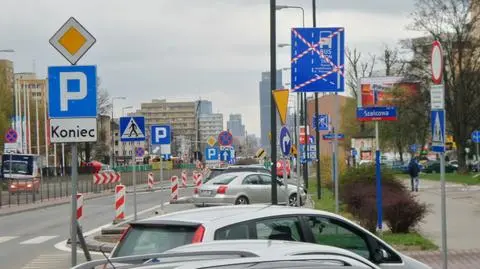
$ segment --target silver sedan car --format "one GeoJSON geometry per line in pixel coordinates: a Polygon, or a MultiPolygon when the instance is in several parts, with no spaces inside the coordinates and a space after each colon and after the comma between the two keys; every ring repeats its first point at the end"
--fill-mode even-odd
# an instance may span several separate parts
{"type": "MultiPolygon", "coordinates": [[[[213,178],[201,186],[196,192],[193,197],[193,203],[197,206],[221,205],[232,204],[244,204],[267,203],[271,203],[271,187],[272,179],[270,174],[255,172],[234,172],[232,173],[225,173],[213,178]]],[[[283,204],[287,203],[292,206],[296,206],[297,200],[297,185],[285,184],[281,181],[276,179],[277,184],[278,203],[283,204]]],[[[303,205],[306,200],[306,191],[300,186],[300,204],[303,205]]]]}

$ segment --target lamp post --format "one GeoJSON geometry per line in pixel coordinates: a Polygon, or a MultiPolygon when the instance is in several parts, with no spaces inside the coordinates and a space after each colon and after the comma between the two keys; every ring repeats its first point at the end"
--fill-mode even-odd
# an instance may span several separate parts
{"type": "Polygon", "coordinates": [[[114,136],[115,138],[114,129],[114,101],[117,100],[125,100],[126,98],[127,97],[120,96],[118,97],[112,97],[112,101],[111,116],[111,127],[110,132],[111,130],[111,146],[112,144],[111,150],[111,154],[110,167],[113,168],[114,166],[115,150],[114,145],[115,147],[114,140],[115,142],[114,136]]]}
{"type": "MultiPolygon", "coordinates": [[[[124,164],[126,164],[126,160],[125,155],[126,157],[125,150],[125,143],[122,143],[122,155],[124,160],[124,164]]],[[[122,116],[125,116],[125,110],[133,108],[133,106],[125,106],[127,107],[122,107],[122,116]]],[[[119,133],[119,137],[120,136],[123,134],[119,133]]]]}
{"type": "MultiPolygon", "coordinates": [[[[299,126],[303,122],[305,129],[305,154],[307,151],[308,142],[307,131],[307,97],[306,93],[298,93],[296,98],[300,99],[300,113],[299,126]]],[[[302,27],[305,27],[305,13],[304,8],[300,6],[284,5],[277,5],[275,10],[290,9],[300,9],[302,13],[302,27]]],[[[307,163],[305,163],[303,171],[303,176],[305,187],[308,188],[308,168],[307,163]]],[[[278,44],[279,47],[284,47],[291,46],[291,44],[287,44],[283,43],[282,44],[278,44]]]]}

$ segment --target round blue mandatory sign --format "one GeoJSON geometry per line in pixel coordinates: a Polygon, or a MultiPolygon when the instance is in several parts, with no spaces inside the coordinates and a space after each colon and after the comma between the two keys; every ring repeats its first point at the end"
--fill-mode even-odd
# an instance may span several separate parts
{"type": "Polygon", "coordinates": [[[284,126],[284,127],[281,128],[280,133],[280,146],[282,153],[284,156],[288,156],[290,153],[292,144],[292,140],[290,136],[288,128],[284,126]]]}

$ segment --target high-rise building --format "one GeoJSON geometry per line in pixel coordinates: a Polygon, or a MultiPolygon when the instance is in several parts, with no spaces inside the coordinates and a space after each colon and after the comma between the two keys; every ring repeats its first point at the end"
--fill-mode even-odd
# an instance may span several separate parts
{"type": "Polygon", "coordinates": [[[172,137],[171,152],[173,156],[178,156],[180,153],[181,144],[185,143],[185,139],[177,139],[180,135],[186,138],[187,143],[192,143],[197,139],[196,134],[196,101],[186,102],[168,102],[164,99],[161,100],[155,99],[148,103],[142,103],[140,109],[133,113],[135,115],[141,115],[145,117],[147,144],[148,146],[150,143],[150,126],[158,124],[166,124],[171,125],[172,137]]]}
{"type": "Polygon", "coordinates": [[[209,137],[212,136],[216,138],[223,129],[223,114],[219,113],[214,113],[216,114],[200,114],[199,117],[199,125],[200,141],[202,145],[203,143],[201,142],[206,142],[209,137]]]}
{"type": "Polygon", "coordinates": [[[212,102],[207,100],[199,100],[198,102],[197,100],[198,108],[198,113],[199,115],[206,114],[212,114],[212,102]]]}
{"type": "MultiPolygon", "coordinates": [[[[270,107],[271,97],[270,76],[270,72],[262,72],[261,82],[259,82],[260,112],[261,146],[268,151],[270,148],[270,141],[269,136],[271,123],[270,122],[271,116],[270,107]]],[[[276,88],[282,88],[282,71],[277,69],[276,80],[276,88]]],[[[278,116],[277,117],[277,129],[279,129],[280,123],[278,116]]]]}
{"type": "Polygon", "coordinates": [[[0,85],[6,85],[8,90],[13,91],[14,83],[14,73],[13,64],[14,63],[9,60],[1,59],[0,62],[0,85]]]}
{"type": "Polygon", "coordinates": [[[240,114],[230,114],[229,119],[229,121],[227,123],[227,128],[234,137],[243,138],[245,137],[245,127],[242,123],[242,115],[240,114]]]}

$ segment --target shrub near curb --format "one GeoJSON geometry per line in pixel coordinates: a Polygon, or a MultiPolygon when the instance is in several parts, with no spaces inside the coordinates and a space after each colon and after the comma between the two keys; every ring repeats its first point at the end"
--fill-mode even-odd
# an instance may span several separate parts
{"type": "MultiPolygon", "coordinates": [[[[341,178],[341,189],[340,198],[346,206],[346,210],[359,220],[361,225],[370,231],[375,233],[377,220],[376,197],[376,189],[375,166],[363,166],[358,168],[351,168],[344,173],[341,178]]],[[[423,219],[427,212],[427,206],[416,201],[402,182],[396,179],[393,173],[388,170],[382,170],[382,203],[384,212],[384,218],[393,233],[407,233],[423,219]]]]}

